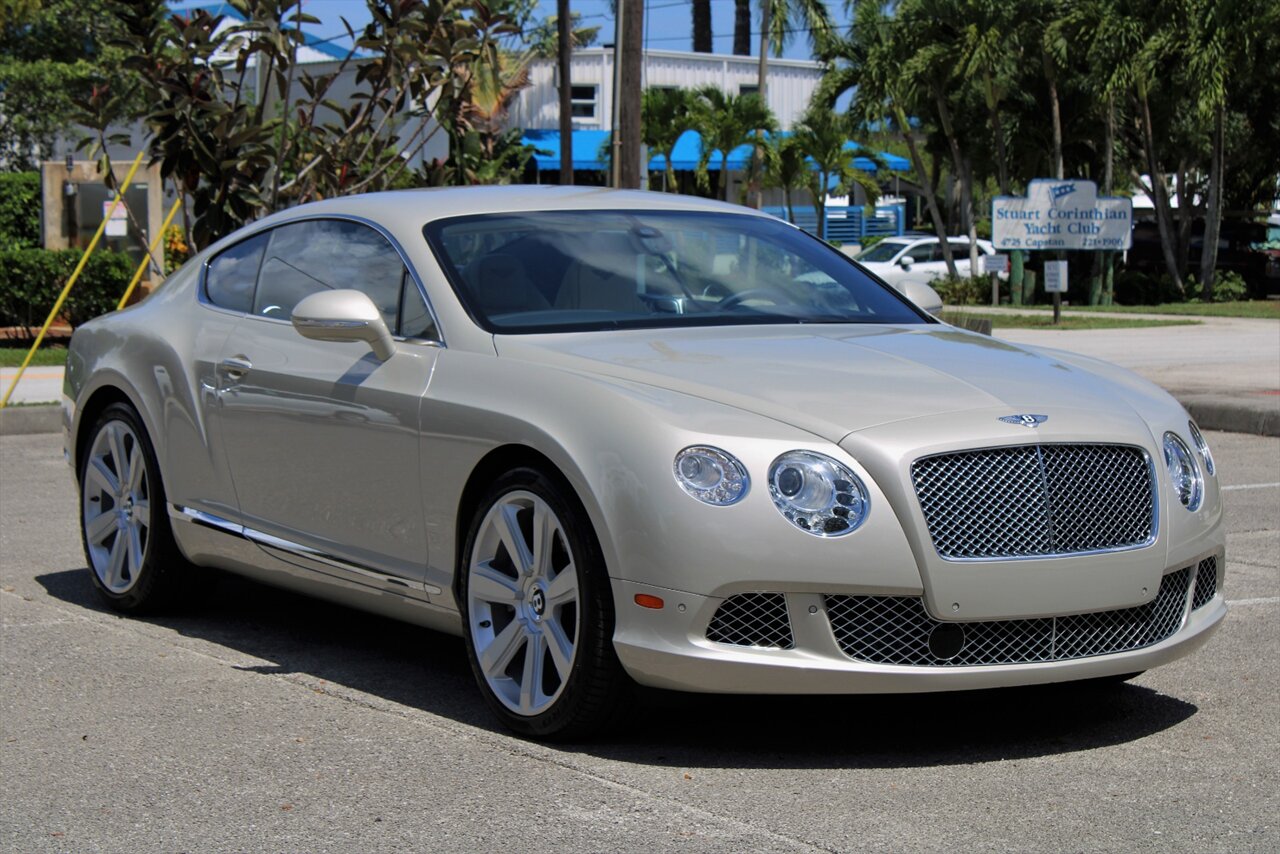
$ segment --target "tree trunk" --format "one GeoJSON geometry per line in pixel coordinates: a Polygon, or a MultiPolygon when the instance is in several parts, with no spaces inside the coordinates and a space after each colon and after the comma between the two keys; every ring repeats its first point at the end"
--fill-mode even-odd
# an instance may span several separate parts
{"type": "Polygon", "coordinates": [[[623,5],[623,43],[621,57],[621,91],[614,94],[619,100],[619,186],[623,188],[638,189],[641,183],[641,110],[644,9],[644,0],[627,0],[623,5]]]}
{"type": "Polygon", "coordinates": [[[727,158],[728,152],[722,152],[721,163],[717,181],[717,190],[716,197],[720,200],[727,201],[728,181],[728,177],[727,158]]]}
{"type": "Polygon", "coordinates": [[[1220,101],[1215,110],[1208,194],[1200,268],[1203,301],[1212,302],[1222,211],[1222,184],[1224,176],[1225,145],[1224,130],[1224,103],[1220,101]]]}
{"type": "Polygon", "coordinates": [[[572,48],[570,0],[557,0],[557,58],[559,78],[559,93],[560,174],[558,182],[562,185],[573,185],[572,148],[572,109],[570,59],[572,48]]]}
{"type": "Polygon", "coordinates": [[[998,181],[1001,195],[1009,195],[1009,180],[1006,148],[1001,117],[994,93],[994,88],[989,74],[986,75],[987,95],[987,102],[994,140],[996,145],[998,181]]]}
{"type": "MultiPolygon", "coordinates": [[[[967,162],[962,156],[950,117],[949,109],[941,92],[935,88],[935,100],[943,130],[950,147],[955,171],[960,181],[960,202],[962,226],[971,236],[971,262],[977,247],[972,242],[976,237],[972,199],[972,189],[967,162]]],[[[940,233],[939,237],[945,257],[951,254],[946,234],[940,233]]],[[[949,261],[948,268],[952,275],[958,276],[953,261],[949,261]]],[[[969,275],[973,274],[972,264],[969,275]]]]}
{"type": "MultiPolygon", "coordinates": [[[[1047,51],[1042,48],[1042,58],[1049,89],[1051,109],[1053,142],[1053,167],[1055,176],[1060,180],[1064,180],[1065,174],[1063,156],[1063,137],[1060,104],[1052,60],[1047,51]]],[[[1002,187],[1002,194],[1007,194],[1007,190],[1002,187]]]]}
{"type": "Polygon", "coordinates": [[[973,187],[972,165],[966,157],[963,161],[962,192],[964,198],[968,199],[967,233],[969,240],[969,257],[970,263],[969,276],[972,277],[980,275],[979,249],[977,243],[976,218],[972,205],[973,187]]]}
{"type": "Polygon", "coordinates": [[[692,48],[694,52],[707,53],[712,53],[712,29],[711,0],[692,0],[692,48]]]}
{"type": "MultiPolygon", "coordinates": [[[[1107,115],[1105,139],[1104,195],[1111,196],[1114,191],[1114,149],[1115,127],[1115,105],[1114,96],[1109,96],[1107,103],[1107,115]]],[[[1110,305],[1114,302],[1114,252],[1106,252],[1104,260],[1101,304],[1110,305]]]]}
{"type": "Polygon", "coordinates": [[[1162,254],[1168,271],[1179,292],[1185,294],[1185,286],[1174,252],[1175,237],[1173,233],[1172,220],[1164,177],[1157,166],[1149,103],[1145,89],[1138,96],[1143,128],[1143,146],[1151,183],[1152,199],[1162,244],[1162,254]]]}
{"type": "Polygon", "coordinates": [[[1176,251],[1180,274],[1184,282],[1188,279],[1190,267],[1190,259],[1189,244],[1192,230],[1194,209],[1193,199],[1194,193],[1188,188],[1187,168],[1185,160],[1179,162],[1175,177],[1177,183],[1176,196],[1179,206],[1176,251]]]}
{"type": "Polygon", "coordinates": [[[784,200],[790,223],[795,224],[795,215],[792,197],[792,191],[790,186],[784,186],[783,190],[784,194],[784,200]]]}
{"type": "Polygon", "coordinates": [[[900,106],[895,103],[891,106],[896,121],[906,143],[915,173],[919,176],[921,185],[925,195],[926,203],[934,228],[941,242],[944,259],[949,275],[958,276],[953,256],[946,238],[945,225],[938,207],[934,187],[925,171],[924,165],[904,111],[900,106]]]}
{"type": "Polygon", "coordinates": [[[733,39],[733,54],[745,56],[750,55],[750,43],[751,15],[750,0],[735,0],[734,34],[733,39]]]}
{"type": "MultiPolygon", "coordinates": [[[[758,63],[758,95],[762,104],[767,105],[768,34],[770,23],[771,4],[768,0],[764,0],[761,5],[761,19],[760,48],[758,63]]],[[[753,161],[749,192],[750,206],[759,210],[764,202],[762,193],[764,158],[764,133],[761,129],[757,134],[757,142],[753,149],[753,161]]]]}
{"type": "Polygon", "coordinates": [[[829,174],[824,171],[818,171],[819,183],[813,192],[814,199],[817,216],[817,235],[819,239],[825,240],[826,230],[825,208],[826,204],[826,190],[829,180],[829,174]]]}

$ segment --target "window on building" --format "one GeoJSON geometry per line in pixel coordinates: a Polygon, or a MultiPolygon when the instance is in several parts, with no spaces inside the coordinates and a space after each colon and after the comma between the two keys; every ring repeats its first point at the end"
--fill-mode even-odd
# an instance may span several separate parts
{"type": "Polygon", "coordinates": [[[759,95],[759,85],[739,85],[739,96],[754,95],[759,95]]]}
{"type": "Polygon", "coordinates": [[[570,87],[571,93],[571,115],[575,118],[596,118],[598,86],[594,85],[573,85],[570,87]]]}

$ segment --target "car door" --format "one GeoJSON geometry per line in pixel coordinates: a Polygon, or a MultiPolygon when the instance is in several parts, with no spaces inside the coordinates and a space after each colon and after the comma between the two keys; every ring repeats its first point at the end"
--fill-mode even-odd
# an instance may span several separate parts
{"type": "Polygon", "coordinates": [[[438,352],[434,325],[421,291],[396,249],[381,233],[362,223],[322,218],[283,225],[271,231],[257,279],[252,308],[228,337],[219,366],[222,435],[246,535],[273,555],[339,579],[421,597],[428,555],[419,460],[420,408],[438,352]],[[301,337],[289,320],[301,298],[324,289],[357,289],[369,295],[398,339],[392,357],[383,363],[364,342],[322,342],[301,337]]]}

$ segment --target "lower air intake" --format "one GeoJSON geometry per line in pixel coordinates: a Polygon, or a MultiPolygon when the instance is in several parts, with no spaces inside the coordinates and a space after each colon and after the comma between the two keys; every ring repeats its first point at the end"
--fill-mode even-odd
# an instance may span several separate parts
{"type": "Polygon", "coordinates": [[[1044,618],[977,622],[938,622],[928,615],[921,597],[871,596],[826,596],[825,603],[832,628],[841,650],[852,659],[876,663],[917,666],[954,666],[1008,664],[1052,661],[1110,654],[1150,646],[1172,636],[1183,623],[1191,575],[1191,566],[1165,575],[1154,601],[1134,608],[1044,618]]]}
{"type": "Polygon", "coordinates": [[[706,636],[709,641],[742,646],[778,649],[790,649],[795,646],[785,596],[781,593],[751,593],[730,596],[717,609],[707,629],[706,636]]]}
{"type": "Polygon", "coordinates": [[[1213,598],[1217,591],[1217,563],[1215,557],[1211,556],[1199,562],[1196,574],[1195,585],[1192,602],[1192,610],[1199,609],[1205,605],[1213,598]]]}

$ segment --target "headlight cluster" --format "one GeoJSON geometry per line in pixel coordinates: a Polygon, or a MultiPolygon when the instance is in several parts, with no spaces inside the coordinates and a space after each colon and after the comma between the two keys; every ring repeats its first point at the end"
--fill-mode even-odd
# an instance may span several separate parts
{"type": "MultiPolygon", "coordinates": [[[[793,450],[776,457],[769,470],[768,489],[774,505],[789,522],[801,530],[820,537],[835,537],[850,533],[860,526],[868,514],[869,500],[865,485],[847,466],[828,456],[807,450],[793,450]]],[[[717,506],[733,504],[746,494],[750,481],[744,465],[728,452],[710,446],[691,446],[679,452],[674,459],[674,471],[677,482],[688,494],[705,503],[717,506]]]]}
{"type": "Polygon", "coordinates": [[[1198,510],[1202,502],[1204,482],[1199,464],[1187,445],[1173,432],[1165,432],[1163,439],[1163,450],[1165,461],[1174,490],[1181,504],[1190,511],[1198,510]]]}
{"type": "Polygon", "coordinates": [[[674,468],[676,480],[688,494],[705,503],[717,506],[726,506],[734,503],[746,494],[750,481],[744,466],[735,457],[717,448],[705,446],[691,446],[680,451],[675,457],[674,468]]]}
{"type": "Polygon", "coordinates": [[[1198,428],[1194,423],[1189,421],[1188,426],[1193,442],[1203,461],[1208,475],[1213,476],[1215,473],[1215,467],[1212,455],[1206,441],[1198,428]]]}

